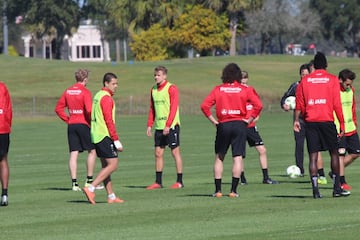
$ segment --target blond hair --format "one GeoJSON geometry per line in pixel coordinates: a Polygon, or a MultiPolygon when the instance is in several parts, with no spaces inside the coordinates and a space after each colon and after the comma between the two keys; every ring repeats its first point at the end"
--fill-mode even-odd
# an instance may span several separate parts
{"type": "Polygon", "coordinates": [[[77,82],[82,82],[87,78],[88,78],[89,71],[86,69],[79,69],[79,70],[75,72],[75,78],[77,82]]]}

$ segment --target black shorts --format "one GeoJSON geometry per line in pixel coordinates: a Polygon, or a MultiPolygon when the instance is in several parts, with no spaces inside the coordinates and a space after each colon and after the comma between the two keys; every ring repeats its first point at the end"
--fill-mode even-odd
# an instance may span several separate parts
{"type": "Polygon", "coordinates": [[[232,157],[240,156],[244,156],[245,152],[247,132],[247,124],[243,121],[232,121],[230,122],[226,122],[218,124],[217,127],[215,143],[215,153],[221,155],[225,156],[230,145],[232,149],[232,157]]]}
{"type": "Polygon", "coordinates": [[[70,152],[75,151],[83,152],[83,151],[87,150],[91,150],[95,148],[92,142],[91,143],[90,129],[87,125],[83,124],[69,124],[68,127],[68,140],[69,150],[70,152]]]}
{"type": "Polygon", "coordinates": [[[310,153],[314,153],[314,152],[338,149],[338,140],[336,127],[334,123],[335,122],[306,122],[306,139],[308,151],[310,153]]]}
{"type": "Polygon", "coordinates": [[[106,137],[98,143],[95,144],[95,147],[97,155],[100,158],[106,158],[104,159],[113,158],[117,158],[118,156],[117,150],[114,144],[114,143],[110,137],[106,137]]]}
{"type": "Polygon", "coordinates": [[[249,146],[252,147],[257,146],[264,145],[263,141],[258,131],[256,126],[249,128],[247,128],[247,141],[249,146]]]}
{"type": "Polygon", "coordinates": [[[3,157],[7,155],[9,150],[10,140],[10,134],[8,133],[4,134],[0,134],[0,162],[3,158],[3,157]]]}
{"type": "Polygon", "coordinates": [[[360,154],[360,144],[359,137],[357,133],[356,133],[350,136],[343,136],[339,141],[339,148],[345,148],[348,154],[360,154]]]}
{"type": "Polygon", "coordinates": [[[166,145],[170,147],[169,148],[173,149],[179,146],[180,146],[180,127],[181,126],[177,125],[174,128],[170,128],[169,134],[167,135],[163,135],[163,130],[155,130],[154,138],[155,146],[156,147],[160,147],[164,148],[166,145]]]}

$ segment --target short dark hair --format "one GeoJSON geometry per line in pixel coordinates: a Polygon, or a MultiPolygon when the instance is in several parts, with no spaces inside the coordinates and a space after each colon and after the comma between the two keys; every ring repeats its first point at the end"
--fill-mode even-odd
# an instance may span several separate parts
{"type": "Polygon", "coordinates": [[[242,78],[249,78],[249,75],[247,71],[241,71],[242,78]]]}
{"type": "Polygon", "coordinates": [[[310,74],[310,65],[308,64],[302,64],[299,69],[299,74],[300,76],[303,70],[308,70],[310,74]]]}
{"type": "Polygon", "coordinates": [[[353,81],[356,77],[356,74],[352,71],[348,69],[343,69],[343,70],[339,72],[338,78],[342,81],[347,81],[345,80],[349,79],[353,81]]]}
{"type": "Polygon", "coordinates": [[[221,78],[223,83],[232,83],[235,81],[239,81],[242,79],[241,70],[239,66],[235,63],[228,63],[224,68],[222,72],[222,76],[221,78]]]}
{"type": "Polygon", "coordinates": [[[112,79],[117,79],[117,76],[113,73],[107,72],[109,73],[105,73],[103,79],[103,86],[105,86],[105,82],[109,83],[112,79]]]}
{"type": "Polygon", "coordinates": [[[314,68],[317,69],[326,69],[327,67],[327,60],[325,56],[322,52],[317,52],[314,58],[314,68]]]}

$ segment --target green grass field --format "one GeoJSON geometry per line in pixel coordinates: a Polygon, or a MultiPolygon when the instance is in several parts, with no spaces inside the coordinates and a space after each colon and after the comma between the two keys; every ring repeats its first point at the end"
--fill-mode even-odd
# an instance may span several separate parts
{"type": "MultiPolygon", "coordinates": [[[[284,175],[287,166],[293,164],[293,142],[290,113],[265,113],[259,123],[259,128],[268,150],[269,171],[272,178],[280,181],[280,185],[265,185],[261,183],[262,177],[255,149],[249,149],[245,162],[246,173],[249,184],[238,188],[241,198],[233,199],[226,197],[219,199],[210,197],[214,190],[212,172],[213,158],[213,145],[215,130],[203,116],[183,116],[181,138],[184,163],[184,180],[185,188],[177,190],[167,189],[175,180],[175,167],[168,150],[166,156],[166,164],[164,172],[164,189],[149,191],[144,187],[154,181],[153,140],[146,137],[145,130],[146,116],[120,116],[117,126],[125,149],[120,155],[119,169],[113,176],[114,187],[117,194],[126,200],[125,204],[111,205],[107,204],[105,190],[97,191],[97,205],[90,205],[82,193],[71,191],[67,163],[66,125],[55,118],[23,119],[15,120],[12,137],[10,157],[11,175],[9,194],[9,207],[0,207],[1,225],[1,239],[180,239],[357,239],[360,225],[358,204],[360,199],[359,164],[356,162],[347,169],[347,180],[353,187],[352,196],[345,198],[331,198],[332,187],[330,183],[321,187],[324,199],[314,200],[308,178],[291,179],[284,175]]],[[[231,172],[231,158],[227,156],[225,164],[223,191],[230,190],[231,172]]],[[[78,177],[82,183],[86,176],[85,167],[85,153],[79,159],[78,177]]],[[[330,170],[326,160],[325,171],[330,170]]]]}
{"type": "MultiPolygon", "coordinates": [[[[9,157],[11,174],[9,192],[9,207],[0,207],[0,239],[65,239],[69,240],[88,239],[253,239],[357,239],[360,232],[359,205],[360,195],[360,166],[357,161],[347,168],[347,180],[353,188],[351,197],[332,199],[332,183],[321,187],[323,199],[313,200],[308,175],[300,179],[290,179],[284,174],[287,166],[294,164],[294,142],[292,132],[292,114],[280,111],[278,102],[281,96],[291,83],[298,79],[298,66],[310,60],[311,56],[299,57],[287,56],[211,57],[207,58],[174,60],[161,62],[123,63],[75,63],[0,56],[1,67],[0,79],[8,85],[14,101],[31,101],[32,97],[57,99],[65,88],[74,82],[73,73],[82,66],[91,70],[90,89],[94,92],[100,88],[102,75],[108,71],[116,72],[120,80],[119,90],[115,97],[119,108],[124,108],[126,100],[132,96],[146,114],[149,91],[153,83],[153,68],[161,63],[169,68],[169,80],[179,85],[181,106],[184,110],[182,116],[181,145],[184,162],[184,180],[185,188],[177,190],[167,189],[176,179],[174,163],[168,150],[165,157],[164,189],[148,192],[145,187],[154,181],[153,139],[146,137],[146,115],[117,115],[117,127],[125,150],[120,155],[119,170],[113,175],[114,187],[117,194],[126,200],[125,204],[107,205],[105,191],[97,191],[96,206],[89,205],[82,193],[70,191],[70,182],[68,170],[68,155],[65,124],[55,117],[53,111],[54,103],[49,101],[48,117],[35,115],[30,117],[19,114],[15,115],[9,157]],[[214,190],[212,169],[214,156],[213,149],[215,129],[200,113],[199,104],[213,86],[220,83],[221,70],[228,62],[236,62],[250,74],[250,82],[257,90],[267,105],[258,125],[268,151],[269,173],[273,179],[280,181],[280,185],[264,185],[257,155],[255,149],[248,149],[245,165],[248,186],[239,186],[240,199],[225,198],[217,199],[210,197],[214,190]]],[[[328,57],[329,71],[335,74],[346,67],[360,73],[359,59],[328,57]]],[[[225,164],[223,191],[230,190],[232,160],[228,155],[225,164]]],[[[78,178],[82,184],[86,177],[85,164],[86,154],[81,154],[78,166],[78,178]]],[[[325,171],[329,172],[329,161],[325,152],[325,171]]],[[[355,87],[360,87],[356,79],[355,87]]]]}

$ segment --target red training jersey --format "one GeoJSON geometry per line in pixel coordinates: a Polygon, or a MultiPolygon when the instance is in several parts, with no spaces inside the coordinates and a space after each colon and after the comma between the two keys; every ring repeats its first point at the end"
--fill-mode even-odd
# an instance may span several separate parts
{"type": "MultiPolygon", "coordinates": [[[[177,110],[179,105],[179,96],[177,87],[173,84],[169,87],[168,91],[170,100],[170,108],[169,115],[166,122],[166,127],[170,127],[172,124],[176,115],[177,110]]],[[[155,112],[152,94],[152,90],[151,88],[150,99],[150,107],[148,117],[147,125],[148,127],[152,127],[155,119],[155,112]]],[[[164,81],[160,86],[158,86],[157,90],[160,91],[164,88],[168,81],[164,81]]]]}
{"type": "Polygon", "coordinates": [[[323,69],[318,69],[314,71],[314,72],[303,77],[298,86],[296,92],[296,110],[300,110],[306,122],[334,122],[334,111],[339,120],[341,129],[344,130],[344,120],[340,96],[340,86],[338,78],[336,76],[329,73],[323,69]]]}
{"type": "Polygon", "coordinates": [[[213,88],[209,95],[205,97],[200,107],[204,115],[208,118],[211,114],[211,107],[215,105],[217,121],[221,123],[231,121],[244,120],[251,116],[251,117],[256,118],[260,113],[262,109],[262,103],[258,95],[250,88],[236,81],[232,83],[224,83],[213,88]],[[254,107],[253,108],[250,116],[247,115],[247,105],[250,104],[254,107]]]}
{"type": "MultiPolygon", "coordinates": [[[[246,119],[250,118],[251,115],[252,117],[253,105],[251,103],[247,103],[247,107],[246,105],[247,111],[247,115],[246,119]]],[[[256,121],[254,121],[250,122],[247,126],[249,128],[255,127],[256,125],[256,121]]],[[[257,93],[253,87],[246,85],[247,86],[248,86],[249,89],[253,91],[253,93],[257,95],[259,98],[260,100],[260,98],[257,93]]]]}
{"type": "Polygon", "coordinates": [[[58,101],[55,108],[56,113],[62,120],[68,124],[85,124],[90,127],[91,118],[92,100],[91,92],[81,83],[77,83],[67,89],[66,89],[58,101]],[[64,111],[67,107],[67,113],[64,111]]]}
{"type": "Polygon", "coordinates": [[[6,86],[3,82],[0,82],[0,134],[7,134],[11,132],[12,120],[12,105],[10,95],[8,90],[6,86]]]}

